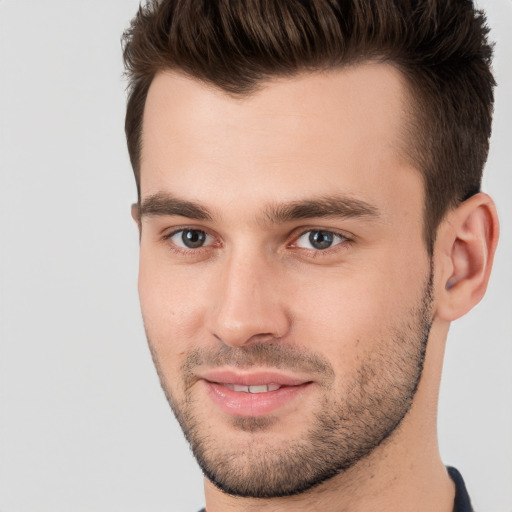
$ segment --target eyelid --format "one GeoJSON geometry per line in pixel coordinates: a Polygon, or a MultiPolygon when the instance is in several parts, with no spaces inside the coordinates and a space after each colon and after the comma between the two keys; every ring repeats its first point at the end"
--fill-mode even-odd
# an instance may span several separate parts
{"type": "Polygon", "coordinates": [[[202,226],[189,225],[185,224],[186,225],[179,225],[165,228],[160,231],[162,238],[169,238],[176,234],[180,232],[189,230],[192,231],[199,231],[203,232],[212,237],[215,238],[211,233],[209,229],[202,226]]]}
{"type": "Polygon", "coordinates": [[[305,226],[307,227],[302,227],[295,230],[295,234],[292,235],[293,240],[296,240],[302,236],[308,233],[317,231],[320,232],[330,233],[337,236],[341,237],[347,240],[352,240],[356,237],[348,232],[334,228],[329,227],[325,227],[311,226],[313,227],[305,226]]]}

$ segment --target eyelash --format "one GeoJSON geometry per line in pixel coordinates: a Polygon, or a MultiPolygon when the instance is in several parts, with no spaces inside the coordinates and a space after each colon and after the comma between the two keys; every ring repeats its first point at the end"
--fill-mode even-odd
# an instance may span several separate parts
{"type": "MultiPolygon", "coordinates": [[[[346,235],[335,230],[316,228],[308,228],[300,231],[298,235],[293,237],[293,241],[285,246],[298,251],[307,251],[310,258],[317,258],[330,255],[334,252],[346,249],[352,244],[354,240],[346,235]],[[305,235],[313,232],[319,232],[332,235],[341,238],[340,242],[335,244],[330,247],[323,249],[303,248],[296,245],[299,239],[305,235]]],[[[209,234],[206,230],[194,227],[187,226],[176,229],[162,237],[163,241],[166,242],[170,250],[180,255],[189,255],[194,254],[198,255],[212,247],[220,247],[221,243],[217,241],[215,237],[209,234]],[[194,231],[201,232],[212,239],[213,243],[195,248],[185,248],[177,245],[170,240],[177,234],[187,231],[194,231]]]]}

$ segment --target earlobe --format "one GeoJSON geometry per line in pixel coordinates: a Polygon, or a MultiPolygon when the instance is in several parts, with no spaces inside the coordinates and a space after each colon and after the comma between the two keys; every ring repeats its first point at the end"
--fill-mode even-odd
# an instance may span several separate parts
{"type": "Polygon", "coordinates": [[[486,290],[491,270],[499,233],[499,225],[495,205],[491,198],[487,194],[479,193],[467,200],[448,214],[438,231],[435,254],[438,283],[437,306],[436,310],[437,316],[446,321],[451,321],[462,316],[474,307],[482,298],[486,290]]]}

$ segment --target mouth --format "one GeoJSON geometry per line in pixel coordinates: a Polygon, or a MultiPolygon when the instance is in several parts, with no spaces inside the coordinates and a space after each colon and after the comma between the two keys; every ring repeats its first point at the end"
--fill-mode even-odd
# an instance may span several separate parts
{"type": "Polygon", "coordinates": [[[215,406],[223,412],[231,416],[248,417],[262,417],[277,413],[292,410],[300,405],[300,398],[314,383],[309,380],[267,371],[236,372],[229,370],[216,370],[208,372],[201,376],[201,380],[206,388],[207,394],[215,406]]]}

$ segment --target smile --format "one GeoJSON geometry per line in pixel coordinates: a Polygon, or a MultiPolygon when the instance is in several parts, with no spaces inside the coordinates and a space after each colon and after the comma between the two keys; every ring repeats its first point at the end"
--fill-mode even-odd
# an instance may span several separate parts
{"type": "Polygon", "coordinates": [[[312,380],[286,375],[273,371],[263,370],[259,371],[243,372],[222,369],[205,372],[201,377],[201,384],[214,407],[221,412],[231,416],[248,417],[260,417],[284,413],[297,407],[300,399],[313,384],[312,380]]]}

